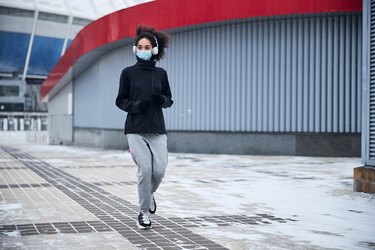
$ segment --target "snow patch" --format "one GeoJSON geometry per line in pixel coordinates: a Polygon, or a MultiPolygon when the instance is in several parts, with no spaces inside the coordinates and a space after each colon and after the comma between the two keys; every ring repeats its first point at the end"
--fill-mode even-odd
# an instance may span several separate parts
{"type": "Polygon", "coordinates": [[[20,235],[18,231],[13,231],[11,232],[2,232],[3,235],[11,237],[19,237],[20,235]]]}
{"type": "Polygon", "coordinates": [[[0,210],[7,211],[15,210],[16,209],[20,209],[22,208],[22,204],[18,203],[11,203],[7,204],[8,203],[4,204],[0,204],[0,210]]]}

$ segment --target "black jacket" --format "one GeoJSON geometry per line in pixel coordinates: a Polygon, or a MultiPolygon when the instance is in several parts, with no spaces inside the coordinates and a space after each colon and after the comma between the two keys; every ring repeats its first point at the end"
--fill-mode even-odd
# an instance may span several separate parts
{"type": "Polygon", "coordinates": [[[138,62],[134,65],[124,69],[121,74],[118,95],[116,99],[116,106],[128,113],[125,124],[125,134],[138,133],[154,133],[165,134],[166,132],[162,108],[169,108],[173,103],[167,73],[164,69],[155,66],[155,61],[145,61],[137,58],[138,62]],[[159,102],[153,100],[155,96],[160,98],[156,98],[159,102]]]}

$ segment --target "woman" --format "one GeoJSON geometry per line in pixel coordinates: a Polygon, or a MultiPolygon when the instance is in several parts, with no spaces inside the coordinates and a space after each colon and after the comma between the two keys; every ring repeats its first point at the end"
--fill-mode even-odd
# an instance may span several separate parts
{"type": "Polygon", "coordinates": [[[136,55],[137,61],[135,65],[125,68],[121,73],[119,90],[116,100],[116,106],[127,113],[125,125],[125,133],[127,136],[129,147],[132,157],[138,168],[137,176],[138,180],[139,212],[137,224],[140,229],[146,229],[151,228],[150,212],[152,215],[156,210],[156,205],[154,194],[158,188],[164,176],[168,159],[167,142],[167,138],[162,108],[169,108],[173,103],[167,73],[163,68],[155,67],[155,63],[165,56],[165,49],[169,43],[169,36],[165,33],[156,31],[154,28],[146,27],[138,27],[136,31],[137,36],[134,42],[133,51],[136,55]]]}

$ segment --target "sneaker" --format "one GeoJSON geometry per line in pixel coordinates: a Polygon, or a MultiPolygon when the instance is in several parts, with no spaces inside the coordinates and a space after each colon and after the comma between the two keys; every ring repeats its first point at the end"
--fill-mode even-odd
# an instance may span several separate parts
{"type": "Polygon", "coordinates": [[[150,217],[149,213],[144,213],[146,214],[140,213],[139,212],[137,223],[138,228],[141,229],[148,229],[152,228],[150,217]]]}
{"type": "Polygon", "coordinates": [[[151,194],[150,203],[149,212],[152,214],[154,214],[156,211],[157,206],[156,205],[155,199],[153,194],[151,194]]]}

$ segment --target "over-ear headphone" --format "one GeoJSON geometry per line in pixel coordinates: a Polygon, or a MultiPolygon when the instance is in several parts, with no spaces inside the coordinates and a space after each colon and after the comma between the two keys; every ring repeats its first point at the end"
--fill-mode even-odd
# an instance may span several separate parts
{"type": "MultiPolygon", "coordinates": [[[[153,47],[151,52],[152,52],[153,55],[157,55],[158,53],[158,43],[157,38],[153,35],[152,35],[154,38],[156,43],[156,47],[153,47]]],[[[133,53],[136,53],[137,51],[137,47],[134,43],[133,49],[133,53]]]]}

